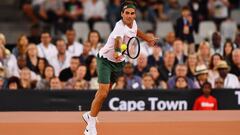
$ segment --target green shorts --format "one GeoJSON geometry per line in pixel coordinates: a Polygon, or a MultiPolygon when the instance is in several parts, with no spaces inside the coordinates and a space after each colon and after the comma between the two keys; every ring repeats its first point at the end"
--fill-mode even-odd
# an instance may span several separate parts
{"type": "Polygon", "coordinates": [[[119,62],[119,63],[112,62],[105,58],[97,56],[97,65],[98,81],[100,83],[107,84],[114,83],[118,77],[118,76],[122,74],[122,70],[125,64],[124,60],[123,62],[119,62]]]}

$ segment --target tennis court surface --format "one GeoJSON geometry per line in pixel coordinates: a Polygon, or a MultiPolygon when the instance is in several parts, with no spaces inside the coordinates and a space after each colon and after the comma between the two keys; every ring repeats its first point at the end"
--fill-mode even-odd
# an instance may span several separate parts
{"type": "MultiPolygon", "coordinates": [[[[204,135],[240,135],[240,111],[213,111],[211,112],[207,111],[167,111],[163,112],[101,112],[98,118],[99,122],[97,126],[99,135],[204,135]]],[[[81,118],[82,112],[0,112],[0,135],[83,135],[83,131],[85,127],[85,124],[81,118]]]]}

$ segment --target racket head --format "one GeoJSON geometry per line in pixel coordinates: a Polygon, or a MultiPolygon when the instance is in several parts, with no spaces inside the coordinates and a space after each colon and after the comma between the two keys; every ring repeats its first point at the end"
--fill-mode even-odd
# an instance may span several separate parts
{"type": "Polygon", "coordinates": [[[126,52],[129,58],[134,59],[135,59],[139,56],[140,50],[140,42],[138,38],[136,37],[131,37],[128,42],[127,44],[127,48],[126,52]]]}

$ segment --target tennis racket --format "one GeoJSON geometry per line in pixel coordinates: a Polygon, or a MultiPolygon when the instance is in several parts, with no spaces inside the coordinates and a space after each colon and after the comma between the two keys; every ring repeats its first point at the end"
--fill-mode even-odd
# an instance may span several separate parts
{"type": "Polygon", "coordinates": [[[126,55],[130,58],[132,59],[136,59],[139,55],[140,51],[140,42],[138,38],[136,37],[131,37],[128,42],[127,45],[127,49],[125,51],[121,52],[126,55]]]}

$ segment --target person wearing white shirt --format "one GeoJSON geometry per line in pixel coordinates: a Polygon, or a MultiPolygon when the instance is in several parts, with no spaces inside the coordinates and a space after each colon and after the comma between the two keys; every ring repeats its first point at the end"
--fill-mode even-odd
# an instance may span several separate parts
{"type": "Polygon", "coordinates": [[[83,45],[76,41],[76,34],[75,30],[71,28],[72,29],[68,29],[65,34],[66,35],[67,43],[67,52],[73,56],[80,56],[82,53],[83,49],[83,45]]]}
{"type": "Polygon", "coordinates": [[[106,6],[104,2],[101,0],[88,0],[84,5],[84,14],[85,20],[87,20],[89,24],[90,29],[94,28],[93,27],[94,22],[99,21],[100,21],[104,20],[107,12],[106,10],[106,6]]]}
{"type": "Polygon", "coordinates": [[[58,54],[51,59],[50,64],[54,67],[55,75],[58,76],[60,72],[64,69],[69,67],[70,66],[70,62],[71,56],[66,50],[66,45],[64,40],[62,39],[58,39],[60,40],[57,40],[56,44],[58,52],[58,54]]]}
{"type": "Polygon", "coordinates": [[[48,61],[49,63],[50,61],[53,57],[57,55],[57,53],[58,53],[56,48],[55,45],[51,44],[51,37],[49,33],[47,32],[43,32],[41,35],[41,42],[42,43],[38,44],[37,49],[38,47],[38,56],[42,58],[46,58],[48,61]]]}
{"type": "Polygon", "coordinates": [[[228,88],[233,89],[240,88],[240,83],[236,75],[229,73],[230,68],[229,67],[226,62],[227,61],[220,61],[217,66],[217,69],[221,78],[224,80],[224,88],[228,88]]]}

